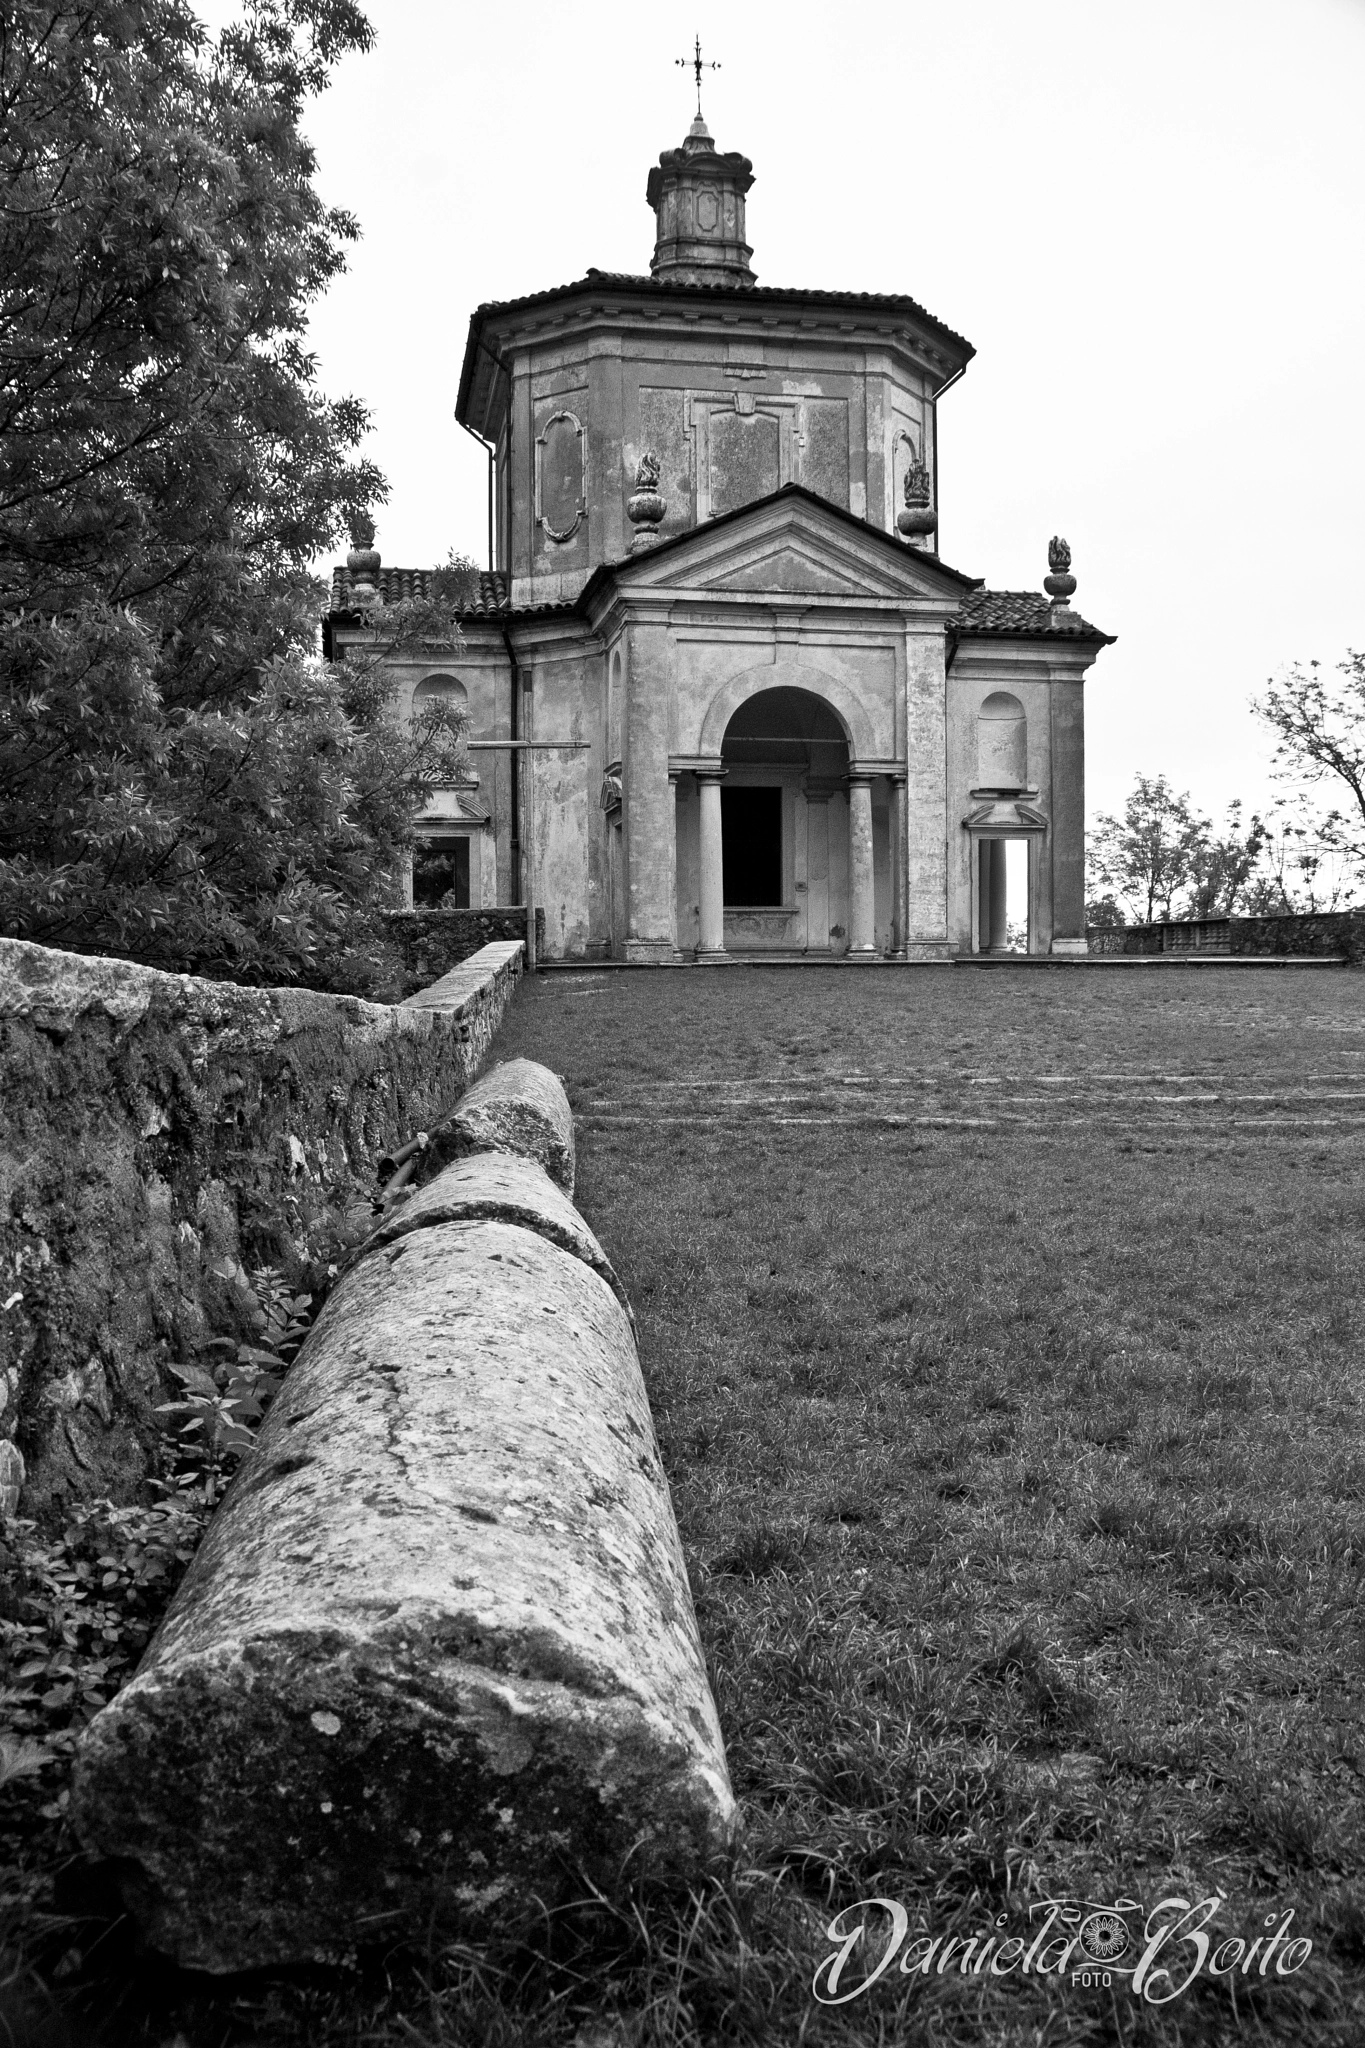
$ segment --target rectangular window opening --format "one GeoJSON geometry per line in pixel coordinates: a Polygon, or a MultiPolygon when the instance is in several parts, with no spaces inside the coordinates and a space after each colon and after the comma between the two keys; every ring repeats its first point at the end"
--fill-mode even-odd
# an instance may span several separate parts
{"type": "Polygon", "coordinates": [[[459,837],[429,838],[418,842],[413,855],[413,903],[418,908],[468,908],[470,904],[470,837],[465,835],[459,837]]]}

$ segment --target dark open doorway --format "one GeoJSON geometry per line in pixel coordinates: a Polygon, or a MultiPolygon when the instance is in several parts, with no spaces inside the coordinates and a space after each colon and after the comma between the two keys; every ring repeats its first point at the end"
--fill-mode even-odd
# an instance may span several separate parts
{"type": "Polygon", "coordinates": [[[782,791],[780,787],[721,787],[723,872],[723,899],[725,906],[779,906],[782,902],[782,791]]]}

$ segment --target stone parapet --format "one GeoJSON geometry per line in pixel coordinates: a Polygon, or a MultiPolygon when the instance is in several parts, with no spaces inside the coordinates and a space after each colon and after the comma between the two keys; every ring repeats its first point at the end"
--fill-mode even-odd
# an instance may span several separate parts
{"type": "Polygon", "coordinates": [[[1176,920],[1139,925],[1091,928],[1087,935],[1091,955],[1130,956],[1194,953],[1238,956],[1338,958],[1349,965],[1365,966],[1365,907],[1334,912],[1176,920]]]}
{"type": "Polygon", "coordinates": [[[333,1957],[361,1942],[442,1941],[598,1890],[617,1898],[638,1882],[691,1883],[728,1844],[735,1810],[678,1537],[628,1316],[590,1231],[537,1165],[488,1155],[449,1168],[415,1198],[396,1233],[386,1224],[331,1295],[132,1683],[90,1724],[78,1759],[71,1810],[87,1848],[117,1860],[128,1904],[150,1941],[183,1965],[216,1972],[333,1957]],[[518,1182],[516,1221],[505,1220],[509,1168],[518,1182]]]}

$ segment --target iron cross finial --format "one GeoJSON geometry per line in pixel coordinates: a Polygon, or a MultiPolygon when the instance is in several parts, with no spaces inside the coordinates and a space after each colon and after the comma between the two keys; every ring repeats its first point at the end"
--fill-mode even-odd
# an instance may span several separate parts
{"type": "Polygon", "coordinates": [[[697,118],[701,119],[701,80],[703,69],[715,69],[722,68],[719,61],[703,62],[698,34],[695,40],[695,56],[691,59],[679,59],[674,61],[679,68],[693,68],[695,73],[697,98],[697,118]]]}

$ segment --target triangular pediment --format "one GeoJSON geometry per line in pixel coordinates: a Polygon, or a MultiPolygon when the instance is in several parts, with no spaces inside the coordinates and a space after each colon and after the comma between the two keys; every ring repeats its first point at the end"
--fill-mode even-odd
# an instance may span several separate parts
{"type": "Polygon", "coordinates": [[[787,539],[755,553],[748,549],[697,578],[699,588],[745,592],[772,592],[849,597],[866,595],[866,581],[846,565],[833,563],[806,543],[803,536],[800,540],[787,539]]]}
{"type": "Polygon", "coordinates": [[[789,486],[770,497],[705,523],[605,572],[631,589],[670,589],[715,595],[760,596],[765,594],[822,597],[835,601],[934,602],[955,606],[975,581],[796,486],[789,486]]]}

